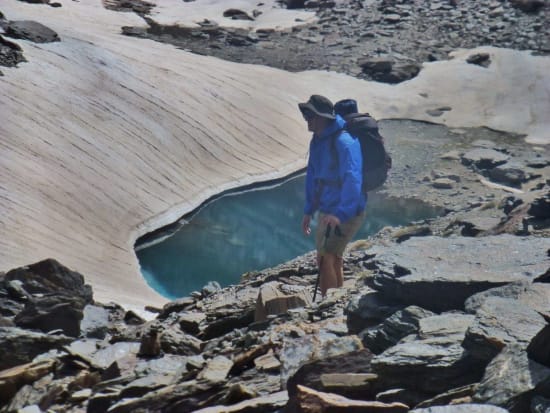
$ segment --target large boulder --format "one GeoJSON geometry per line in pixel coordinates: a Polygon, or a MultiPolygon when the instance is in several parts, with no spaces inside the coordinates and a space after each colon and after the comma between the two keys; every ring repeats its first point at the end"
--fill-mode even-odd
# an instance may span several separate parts
{"type": "Polygon", "coordinates": [[[315,336],[309,335],[300,338],[290,337],[284,339],[282,349],[280,353],[280,360],[282,364],[281,374],[282,386],[286,388],[287,380],[302,366],[313,361],[361,350],[363,346],[360,339],[356,336],[351,336],[339,337],[335,334],[320,330],[315,336]]]}
{"type": "Polygon", "coordinates": [[[550,381],[550,368],[529,359],[524,346],[512,344],[507,346],[499,355],[495,357],[487,367],[484,375],[473,396],[475,402],[497,405],[507,409],[512,413],[522,413],[530,411],[530,404],[533,394],[539,391],[545,392],[549,389],[550,381]]]}
{"type": "Polygon", "coordinates": [[[33,21],[9,21],[5,30],[5,34],[9,37],[27,40],[37,43],[44,43],[60,41],[59,37],[56,32],[40,23],[33,21]]]}
{"type": "Polygon", "coordinates": [[[378,326],[365,329],[359,334],[366,348],[377,354],[396,344],[401,339],[408,335],[417,333],[419,326],[419,321],[424,318],[434,315],[434,313],[416,306],[409,306],[395,313],[378,326]]]}
{"type": "Polygon", "coordinates": [[[11,270],[3,276],[0,285],[0,293],[7,296],[8,300],[2,300],[1,310],[2,314],[15,316],[13,320],[17,326],[47,332],[60,329],[67,335],[75,337],[80,334],[80,322],[83,317],[83,308],[94,301],[91,287],[84,283],[84,277],[80,274],[69,269],[52,259],[48,259],[31,265],[11,270]]]}
{"type": "Polygon", "coordinates": [[[531,341],[546,324],[545,320],[539,313],[528,306],[513,299],[494,297],[488,297],[476,311],[475,319],[466,333],[463,345],[474,357],[488,362],[500,352],[506,345],[516,344],[525,350],[531,341]]]}
{"type": "Polygon", "coordinates": [[[466,312],[474,314],[483,304],[489,297],[498,297],[512,299],[527,306],[540,313],[550,312],[550,284],[537,282],[523,281],[517,281],[500,287],[496,287],[476,294],[472,296],[465,301],[465,308],[466,312]]]}
{"type": "Polygon", "coordinates": [[[255,315],[255,321],[261,321],[266,320],[268,316],[285,313],[289,309],[304,307],[312,302],[306,287],[293,286],[273,281],[265,284],[260,287],[256,304],[255,315]]]}
{"type": "MultiPolygon", "coordinates": [[[[371,362],[373,355],[367,348],[355,351],[312,361],[301,366],[288,380],[286,387],[290,398],[294,398],[297,393],[297,386],[302,385],[320,391],[329,391],[323,381],[324,376],[344,373],[349,374],[359,374],[371,372],[371,362]]],[[[373,396],[373,388],[368,384],[359,389],[353,387],[343,388],[338,391],[332,391],[350,398],[359,399],[368,398],[373,396]]]]}
{"type": "Polygon", "coordinates": [[[78,337],[80,333],[80,322],[83,317],[83,312],[82,301],[74,297],[62,294],[53,294],[28,301],[23,310],[15,317],[14,321],[16,325],[22,328],[39,330],[45,333],[56,330],[62,330],[64,334],[73,337],[78,337]]]}
{"type": "Polygon", "coordinates": [[[370,291],[365,294],[359,294],[352,296],[345,310],[347,317],[346,323],[350,333],[358,333],[369,327],[377,326],[387,318],[399,310],[403,309],[404,305],[389,301],[381,292],[374,291],[370,291]]]}
{"type": "Polygon", "coordinates": [[[12,367],[32,361],[35,356],[53,349],[58,349],[72,340],[64,335],[51,335],[38,332],[29,331],[14,327],[0,327],[0,370],[6,369],[12,367]]]}
{"type": "Polygon", "coordinates": [[[435,395],[456,387],[476,382],[481,376],[483,366],[471,359],[466,351],[461,345],[466,331],[473,321],[473,316],[456,313],[449,313],[421,319],[418,333],[407,337],[372,359],[372,369],[379,377],[379,382],[387,388],[407,388],[435,395]]]}
{"type": "Polygon", "coordinates": [[[370,265],[376,270],[372,282],[372,287],[378,290],[388,299],[408,305],[416,305],[429,310],[438,312],[456,309],[463,309],[465,300],[473,294],[512,282],[532,280],[547,270],[548,264],[547,251],[550,247],[550,239],[535,239],[504,234],[497,236],[490,236],[477,238],[465,237],[452,237],[446,238],[431,236],[409,239],[401,244],[371,249],[377,254],[370,265]]]}
{"type": "Polygon", "coordinates": [[[84,277],[79,273],[69,269],[53,259],[47,259],[36,263],[8,271],[5,276],[6,281],[17,280],[21,282],[24,290],[30,294],[46,294],[51,293],[60,294],[64,293],[70,296],[77,297],[85,304],[89,304],[93,302],[93,295],[91,286],[85,284],[84,277]]]}

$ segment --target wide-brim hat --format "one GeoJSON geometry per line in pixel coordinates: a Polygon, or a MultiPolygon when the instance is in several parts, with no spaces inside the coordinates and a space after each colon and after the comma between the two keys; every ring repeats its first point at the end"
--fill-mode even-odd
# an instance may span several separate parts
{"type": "Polygon", "coordinates": [[[323,96],[319,95],[312,95],[307,102],[298,104],[299,108],[302,113],[309,111],[321,117],[331,120],[335,119],[334,111],[334,107],[331,101],[327,98],[323,96]]]}

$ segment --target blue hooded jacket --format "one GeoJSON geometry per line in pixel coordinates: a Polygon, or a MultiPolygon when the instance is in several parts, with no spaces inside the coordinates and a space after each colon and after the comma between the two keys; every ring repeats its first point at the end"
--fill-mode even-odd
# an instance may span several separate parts
{"type": "Polygon", "coordinates": [[[317,211],[337,216],[342,223],[361,213],[365,208],[368,196],[362,192],[362,159],[360,142],[345,131],[341,132],[338,137],[336,132],[344,128],[345,122],[338,114],[335,120],[329,124],[319,136],[314,135],[310,143],[308,164],[306,175],[306,187],[305,192],[306,196],[304,214],[311,215],[317,211]]]}

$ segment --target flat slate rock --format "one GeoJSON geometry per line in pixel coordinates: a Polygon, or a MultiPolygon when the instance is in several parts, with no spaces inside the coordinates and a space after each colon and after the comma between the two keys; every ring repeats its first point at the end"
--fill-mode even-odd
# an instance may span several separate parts
{"type": "Polygon", "coordinates": [[[37,43],[44,43],[60,41],[59,37],[56,32],[38,22],[32,21],[10,21],[7,25],[5,35],[9,37],[27,40],[37,43]]]}
{"type": "Polygon", "coordinates": [[[546,322],[542,315],[525,304],[515,299],[496,297],[488,297],[476,312],[475,320],[468,330],[462,345],[469,351],[471,355],[479,359],[489,361],[495,356],[506,346],[512,344],[519,345],[525,350],[531,341],[545,326],[546,322]]]}
{"type": "Polygon", "coordinates": [[[465,310],[469,313],[475,313],[489,297],[497,297],[514,299],[526,305],[541,314],[546,314],[550,315],[550,284],[546,283],[525,281],[519,281],[500,287],[496,287],[474,295],[467,299],[465,303],[465,310]]]}
{"type": "Polygon", "coordinates": [[[483,378],[479,384],[473,397],[474,402],[485,403],[501,406],[513,412],[530,412],[530,404],[533,391],[541,384],[547,383],[550,379],[550,369],[530,359],[522,346],[516,345],[509,345],[496,357],[492,361],[487,367],[483,378]]]}
{"type": "Polygon", "coordinates": [[[473,321],[474,316],[457,313],[448,313],[427,317],[420,320],[418,333],[414,336],[408,336],[395,345],[373,358],[371,363],[373,372],[379,375],[381,385],[387,388],[403,388],[412,389],[434,395],[457,387],[476,382],[481,376],[479,363],[470,360],[466,351],[461,344],[468,328],[473,321]]]}
{"type": "Polygon", "coordinates": [[[474,404],[461,404],[463,405],[440,406],[410,410],[410,413],[508,413],[508,410],[504,409],[500,407],[490,405],[474,404]]]}
{"type": "Polygon", "coordinates": [[[533,239],[504,234],[477,238],[467,237],[451,237],[447,238],[431,236],[410,239],[400,244],[387,247],[376,247],[370,250],[376,254],[372,264],[375,270],[371,286],[379,291],[388,299],[408,305],[417,305],[423,308],[438,312],[464,308],[464,301],[473,294],[512,282],[531,280],[544,273],[548,267],[548,257],[547,252],[550,247],[550,239],[533,239]]]}

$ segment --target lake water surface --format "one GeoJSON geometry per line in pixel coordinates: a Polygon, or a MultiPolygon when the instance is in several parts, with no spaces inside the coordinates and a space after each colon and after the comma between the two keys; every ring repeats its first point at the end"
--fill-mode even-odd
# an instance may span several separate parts
{"type": "MultiPolygon", "coordinates": [[[[165,297],[172,299],[188,295],[193,291],[200,290],[208,281],[217,281],[223,286],[238,283],[241,275],[246,272],[275,266],[314,249],[314,236],[306,237],[301,232],[304,197],[304,176],[300,175],[277,185],[226,195],[208,204],[188,218],[188,222],[170,237],[149,246],[142,246],[136,249],[142,273],[149,285],[165,297]]],[[[366,238],[388,225],[403,225],[414,221],[438,216],[441,211],[417,201],[388,199],[374,193],[369,195],[366,220],[356,239],[366,238]]]]}

